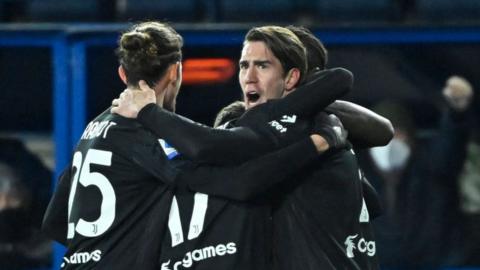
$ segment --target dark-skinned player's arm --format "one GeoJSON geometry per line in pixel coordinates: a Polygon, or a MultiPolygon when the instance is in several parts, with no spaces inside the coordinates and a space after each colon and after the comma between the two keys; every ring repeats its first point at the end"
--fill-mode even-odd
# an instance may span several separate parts
{"type": "Polygon", "coordinates": [[[364,148],[382,146],[388,144],[393,137],[394,133],[394,129],[392,123],[386,118],[368,109],[357,104],[346,101],[337,100],[326,108],[326,112],[334,114],[339,118],[344,126],[349,132],[349,141],[353,144],[355,148],[364,148]]]}

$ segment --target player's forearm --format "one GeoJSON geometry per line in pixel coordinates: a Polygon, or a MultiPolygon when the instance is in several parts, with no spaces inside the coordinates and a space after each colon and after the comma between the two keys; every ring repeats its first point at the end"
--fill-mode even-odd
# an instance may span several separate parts
{"type": "Polygon", "coordinates": [[[183,181],[188,181],[188,187],[195,191],[236,200],[247,200],[252,199],[283,181],[291,175],[309,164],[318,157],[319,153],[324,151],[324,141],[320,141],[314,142],[313,138],[307,138],[280,150],[279,150],[249,161],[237,167],[199,167],[183,175],[183,181]]]}
{"type": "Polygon", "coordinates": [[[350,102],[338,100],[327,107],[326,111],[334,114],[339,117],[345,128],[348,130],[349,134],[348,138],[353,143],[355,147],[373,147],[386,145],[393,137],[394,131],[393,126],[389,120],[364,107],[350,102]]]}
{"type": "Polygon", "coordinates": [[[353,74],[348,70],[341,68],[336,68],[323,71],[318,73],[306,84],[300,87],[284,98],[281,101],[276,109],[276,114],[272,115],[273,118],[280,117],[285,114],[294,114],[310,116],[322,110],[327,106],[347,93],[353,88],[353,74]]]}
{"type": "Polygon", "coordinates": [[[247,128],[239,128],[236,130],[226,130],[214,129],[191,120],[166,111],[152,104],[142,109],[138,115],[138,119],[140,123],[153,132],[157,136],[164,139],[178,150],[181,154],[198,163],[221,164],[231,164],[251,158],[256,155],[265,147],[265,142],[256,134],[247,128]]]}
{"type": "Polygon", "coordinates": [[[160,108],[154,104],[149,104],[140,111],[137,118],[142,125],[153,132],[157,136],[165,140],[174,147],[181,153],[187,157],[194,160],[199,159],[198,154],[202,151],[202,147],[208,144],[204,140],[207,134],[206,130],[199,124],[160,108]]]}

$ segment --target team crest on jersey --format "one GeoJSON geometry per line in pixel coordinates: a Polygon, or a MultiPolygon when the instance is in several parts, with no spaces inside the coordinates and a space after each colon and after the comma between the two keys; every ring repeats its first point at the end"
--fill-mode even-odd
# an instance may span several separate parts
{"type": "Polygon", "coordinates": [[[161,139],[158,139],[159,143],[168,159],[172,159],[178,155],[179,155],[178,151],[167,143],[165,140],[161,139]]]}

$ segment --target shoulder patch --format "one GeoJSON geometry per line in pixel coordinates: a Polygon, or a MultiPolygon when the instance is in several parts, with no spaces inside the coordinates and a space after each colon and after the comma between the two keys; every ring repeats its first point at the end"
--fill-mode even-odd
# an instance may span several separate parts
{"type": "Polygon", "coordinates": [[[170,160],[179,155],[178,151],[167,143],[166,141],[162,139],[158,139],[159,143],[163,150],[165,154],[170,160]]]}

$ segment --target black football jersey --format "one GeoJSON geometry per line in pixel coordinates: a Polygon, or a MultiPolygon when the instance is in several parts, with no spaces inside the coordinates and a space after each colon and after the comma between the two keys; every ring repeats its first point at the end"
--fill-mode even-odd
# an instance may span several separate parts
{"type": "Polygon", "coordinates": [[[156,269],[160,244],[168,217],[170,204],[173,195],[169,188],[177,172],[168,160],[165,144],[133,120],[123,118],[106,111],[89,123],[75,149],[70,167],[61,178],[44,217],[43,231],[66,246],[67,250],[63,258],[62,269],[156,269]]]}
{"type": "MultiPolygon", "coordinates": [[[[271,246],[272,241],[271,208],[270,199],[266,194],[269,189],[285,180],[291,175],[307,165],[318,156],[309,138],[305,138],[305,121],[296,122],[296,117],[284,124],[289,131],[283,133],[295,138],[289,146],[236,165],[221,167],[195,163],[184,163],[176,180],[177,186],[170,210],[167,233],[163,239],[159,263],[162,270],[172,269],[239,270],[247,269],[256,270],[272,269],[271,246]],[[292,134],[299,129],[303,131],[297,136],[292,134]],[[299,127],[293,124],[303,122],[299,127]]],[[[265,134],[257,137],[267,145],[275,138],[279,130],[268,123],[264,122],[261,132],[265,134]]],[[[270,115],[270,106],[264,106],[265,110],[259,111],[255,117],[250,117],[251,121],[263,121],[266,115],[270,115]]],[[[235,146],[218,143],[218,147],[228,147],[233,151],[235,146]]],[[[183,133],[177,131],[176,138],[182,138],[183,133]]],[[[258,155],[258,150],[253,154],[258,155]]],[[[192,143],[186,139],[186,143],[192,143]]]]}
{"type": "Polygon", "coordinates": [[[363,194],[362,179],[363,175],[359,169],[355,155],[352,150],[342,150],[320,157],[317,162],[299,172],[295,177],[302,179],[300,184],[289,182],[282,186],[277,194],[285,194],[277,199],[274,205],[273,218],[274,236],[273,253],[275,269],[287,270],[300,269],[379,269],[376,253],[376,245],[370,222],[371,218],[363,194]]]}
{"type": "Polygon", "coordinates": [[[168,230],[163,238],[160,256],[160,269],[261,269],[271,269],[271,207],[268,199],[258,195],[286,178],[316,158],[317,154],[310,139],[305,139],[278,151],[260,157],[236,166],[224,167],[209,166],[183,162],[181,173],[176,179],[177,185],[170,209],[168,224],[168,230]],[[291,155],[302,155],[292,162],[291,155]]]}
{"type": "Polygon", "coordinates": [[[270,250],[271,229],[269,216],[271,207],[261,201],[254,203],[229,200],[220,197],[208,195],[203,193],[177,190],[172,203],[168,223],[168,229],[162,243],[162,250],[159,256],[161,270],[174,269],[178,270],[185,269],[226,270],[245,269],[260,270],[271,269],[270,250]]]}
{"type": "MultiPolygon", "coordinates": [[[[270,181],[253,181],[254,177],[240,177],[243,181],[231,180],[232,177],[240,175],[244,171],[240,169],[222,178],[212,177],[212,171],[203,167],[199,169],[201,172],[181,174],[187,180],[186,191],[176,191],[170,214],[169,231],[164,238],[160,260],[161,269],[271,269],[271,242],[271,205],[265,192],[269,188],[280,182],[281,176],[275,177],[275,172],[267,168],[275,168],[285,179],[292,175],[287,172],[290,163],[296,164],[306,156],[308,151],[290,152],[286,162],[270,166],[257,166],[258,173],[271,174],[270,181]],[[249,198],[251,194],[258,194],[263,191],[263,197],[255,197],[247,203],[238,201],[249,198]]],[[[351,87],[351,74],[341,69],[323,73],[317,83],[323,83],[323,88],[314,93],[316,98],[306,99],[315,89],[304,88],[293,93],[284,99],[270,101],[247,112],[237,123],[248,128],[221,130],[205,129],[205,127],[151,105],[146,107],[140,111],[138,120],[145,126],[159,136],[164,137],[189,158],[204,163],[234,164],[282,146],[289,145],[306,136],[310,124],[306,119],[316,111],[327,105],[351,87]],[[162,130],[162,126],[176,127],[162,130]]],[[[303,162],[297,169],[305,167],[303,162]]]]}

